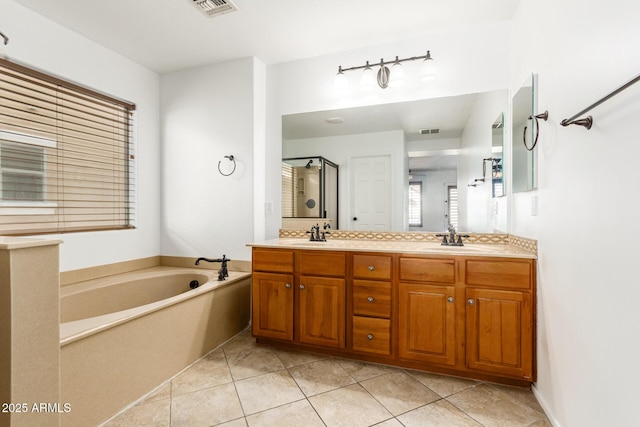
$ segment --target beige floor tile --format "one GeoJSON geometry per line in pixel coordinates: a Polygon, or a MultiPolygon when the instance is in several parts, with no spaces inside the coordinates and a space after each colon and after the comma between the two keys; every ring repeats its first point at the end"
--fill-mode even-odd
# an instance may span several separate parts
{"type": "Polygon", "coordinates": [[[252,337],[249,330],[248,330],[239,334],[230,341],[223,345],[223,351],[227,357],[232,357],[237,355],[243,353],[256,350],[272,350],[271,346],[256,343],[256,339],[252,337]]]}
{"type": "Polygon", "coordinates": [[[487,384],[481,384],[445,398],[451,403],[485,426],[487,427],[500,426],[510,427],[523,426],[527,426],[544,417],[544,415],[513,399],[499,390],[487,384]]]}
{"type": "Polygon", "coordinates": [[[356,382],[340,365],[335,359],[327,359],[303,365],[289,368],[289,371],[304,393],[307,397],[339,388],[356,382]]]}
{"type": "Polygon", "coordinates": [[[223,353],[218,354],[211,354],[201,359],[188,368],[173,379],[171,392],[174,397],[187,393],[224,384],[231,383],[232,381],[231,373],[223,353]]]}
{"type": "Polygon", "coordinates": [[[337,359],[338,363],[357,381],[362,381],[392,372],[399,369],[398,368],[382,365],[347,359],[337,359]]]}
{"type": "Polygon", "coordinates": [[[236,388],[246,416],[303,399],[304,395],[287,370],[283,370],[262,375],[235,382],[236,388]]]}
{"type": "Polygon", "coordinates": [[[445,400],[440,400],[421,407],[401,415],[397,417],[405,427],[483,427],[481,425],[466,414],[445,400]]]}
{"type": "Polygon", "coordinates": [[[274,349],[276,353],[285,367],[289,368],[290,367],[301,365],[329,358],[329,356],[305,352],[291,350],[285,349],[274,349]]]}
{"type": "Polygon", "coordinates": [[[280,370],[284,368],[284,366],[276,353],[270,350],[259,349],[240,353],[227,358],[227,361],[234,380],[236,381],[280,370]]]}
{"type": "Polygon", "coordinates": [[[234,385],[230,383],[178,396],[172,397],[171,412],[171,427],[178,427],[209,426],[218,424],[243,417],[244,414],[237,394],[234,385]]]}
{"type": "Polygon", "coordinates": [[[411,376],[403,371],[399,370],[398,371],[380,376],[361,382],[361,385],[372,395],[390,412],[394,415],[398,415],[432,402],[441,398],[437,394],[411,376]]]}
{"type": "Polygon", "coordinates": [[[234,420],[219,424],[214,425],[217,427],[247,427],[247,423],[244,417],[234,420]]]}
{"type": "Polygon", "coordinates": [[[545,418],[539,420],[529,425],[528,427],[553,427],[553,426],[550,422],[546,416],[545,417],[545,418]]]}
{"type": "Polygon", "coordinates": [[[391,414],[376,400],[365,390],[358,383],[335,390],[310,397],[309,400],[327,426],[330,427],[339,426],[351,427],[370,426],[392,418],[391,414]]]}
{"type": "Polygon", "coordinates": [[[129,427],[133,426],[140,427],[170,427],[170,411],[171,403],[170,399],[164,399],[136,405],[107,423],[103,424],[102,427],[129,427]]]}
{"type": "Polygon", "coordinates": [[[374,425],[373,427],[403,427],[403,426],[396,418],[392,418],[390,419],[374,425]]]}
{"type": "Polygon", "coordinates": [[[171,382],[166,382],[150,394],[144,399],[143,403],[147,403],[160,400],[169,399],[171,396],[171,382]]]}
{"type": "Polygon", "coordinates": [[[411,370],[405,370],[408,373],[442,397],[446,397],[477,385],[481,383],[481,382],[475,380],[467,379],[444,375],[435,374],[421,371],[411,370]]]}
{"type": "Polygon", "coordinates": [[[313,408],[306,399],[305,399],[285,405],[252,415],[247,417],[247,422],[250,427],[319,427],[324,427],[324,424],[313,408]]]}
{"type": "Polygon", "coordinates": [[[541,413],[545,413],[532,391],[528,388],[513,387],[504,385],[492,384],[488,384],[492,387],[500,391],[506,395],[510,398],[528,406],[529,407],[541,413]]]}

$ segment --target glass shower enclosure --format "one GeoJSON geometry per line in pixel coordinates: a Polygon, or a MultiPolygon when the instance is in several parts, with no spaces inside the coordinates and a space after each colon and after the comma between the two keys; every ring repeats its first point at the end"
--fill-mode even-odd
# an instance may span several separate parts
{"type": "Polygon", "coordinates": [[[287,158],[282,159],[282,206],[283,228],[289,228],[286,224],[299,224],[303,229],[315,219],[321,219],[330,224],[333,229],[338,229],[338,165],[321,156],[311,157],[287,158]]]}

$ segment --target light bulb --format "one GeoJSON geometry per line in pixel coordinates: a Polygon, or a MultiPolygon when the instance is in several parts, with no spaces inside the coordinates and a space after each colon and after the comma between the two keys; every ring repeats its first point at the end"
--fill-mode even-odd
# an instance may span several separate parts
{"type": "Polygon", "coordinates": [[[420,80],[424,82],[425,81],[431,81],[436,79],[437,73],[437,68],[433,60],[430,55],[430,51],[428,51],[426,57],[423,62],[420,74],[420,80]]]}
{"type": "Polygon", "coordinates": [[[376,78],[373,71],[370,66],[368,60],[366,63],[366,67],[363,71],[363,73],[361,77],[361,87],[364,89],[371,89],[375,87],[376,82],[376,78]]]}
{"type": "Polygon", "coordinates": [[[389,82],[389,87],[398,87],[404,85],[405,81],[405,73],[403,68],[399,61],[396,55],[396,62],[392,65],[390,73],[391,74],[389,82]]]}
{"type": "Polygon", "coordinates": [[[339,70],[334,79],[334,87],[337,89],[346,89],[348,86],[348,82],[347,78],[342,70],[340,65],[339,70]]]}

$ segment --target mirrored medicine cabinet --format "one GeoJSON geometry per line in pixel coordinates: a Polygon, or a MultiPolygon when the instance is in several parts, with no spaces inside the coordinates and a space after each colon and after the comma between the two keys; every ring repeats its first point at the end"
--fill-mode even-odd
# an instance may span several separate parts
{"type": "Polygon", "coordinates": [[[535,121],[530,120],[536,113],[536,101],[537,79],[536,74],[531,74],[512,98],[512,160],[511,164],[512,174],[512,188],[514,193],[536,190],[537,186],[537,149],[534,144],[536,137],[535,121]]]}

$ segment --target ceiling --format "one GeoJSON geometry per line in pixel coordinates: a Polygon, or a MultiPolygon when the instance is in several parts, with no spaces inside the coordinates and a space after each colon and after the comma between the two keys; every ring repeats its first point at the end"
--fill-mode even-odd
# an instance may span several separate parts
{"type": "Polygon", "coordinates": [[[404,102],[304,113],[283,116],[282,131],[284,139],[295,139],[312,138],[398,130],[404,130],[405,138],[408,142],[421,140],[451,138],[459,138],[465,125],[477,96],[476,94],[464,95],[404,102]],[[419,133],[419,129],[439,129],[439,133],[424,135],[419,133]],[[326,119],[341,119],[342,123],[330,123],[326,119]]]}
{"type": "Polygon", "coordinates": [[[14,0],[18,3],[158,73],[163,73],[246,57],[255,56],[268,65],[366,47],[373,45],[419,37],[433,31],[458,28],[507,20],[511,18],[520,0],[392,0],[231,0],[240,10],[211,18],[205,16],[192,4],[194,0],[114,0],[98,1],[76,0],[14,0]]]}

